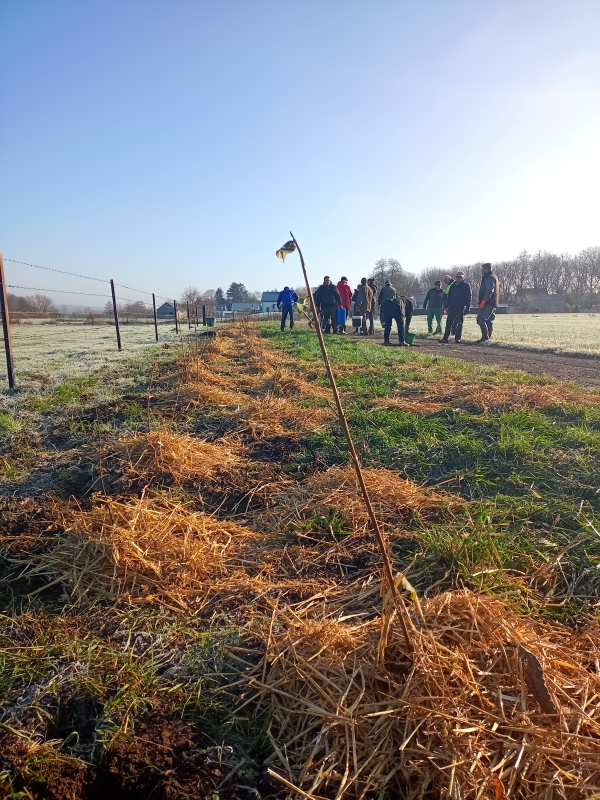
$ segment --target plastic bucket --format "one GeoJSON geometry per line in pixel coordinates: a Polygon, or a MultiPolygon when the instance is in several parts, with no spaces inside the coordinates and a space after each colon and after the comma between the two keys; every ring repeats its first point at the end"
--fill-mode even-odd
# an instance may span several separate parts
{"type": "Polygon", "coordinates": [[[215,318],[213,317],[207,317],[206,319],[206,323],[207,327],[214,327],[215,323],[215,318]]]}
{"type": "Polygon", "coordinates": [[[405,333],[405,338],[406,342],[410,345],[414,345],[415,342],[416,334],[412,333],[405,333]]]}

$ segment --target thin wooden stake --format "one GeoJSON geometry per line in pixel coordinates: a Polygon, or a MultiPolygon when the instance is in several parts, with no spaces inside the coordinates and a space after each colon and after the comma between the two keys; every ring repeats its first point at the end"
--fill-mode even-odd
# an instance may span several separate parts
{"type": "Polygon", "coordinates": [[[159,341],[158,330],[157,316],[156,303],[155,294],[153,293],[152,292],[153,306],[154,325],[155,329],[155,337],[157,343],[159,341]]]}
{"type": "Polygon", "coordinates": [[[206,324],[206,307],[204,304],[202,307],[202,324],[205,328],[206,324]]]}
{"type": "Polygon", "coordinates": [[[384,570],[389,587],[395,599],[407,646],[411,647],[411,640],[405,618],[405,611],[402,607],[396,588],[391,562],[383,535],[377,520],[363,475],[362,468],[348,424],[325,345],[324,339],[302,253],[297,241],[291,232],[289,233],[299,253],[302,268],[310,304],[315,322],[315,327],[327,374],[333,394],[339,420],[346,439],[358,482],[370,522],[371,528],[377,539],[384,563],[384,570]]]}
{"type": "Polygon", "coordinates": [[[177,304],[177,303],[174,299],[174,309],[175,323],[176,333],[179,333],[178,319],[177,304]]]}
{"type": "Polygon", "coordinates": [[[191,329],[190,308],[189,305],[189,300],[186,301],[187,311],[188,329],[191,329]]]}
{"type": "Polygon", "coordinates": [[[14,364],[13,359],[11,330],[5,279],[2,253],[0,253],[0,312],[2,316],[2,320],[3,334],[6,358],[8,382],[11,390],[15,388],[14,364]]]}
{"type": "Polygon", "coordinates": [[[119,322],[115,290],[114,281],[113,279],[110,279],[111,291],[112,297],[114,318],[115,322],[116,334],[118,347],[118,351],[122,351],[122,347],[121,340],[119,322]]]}

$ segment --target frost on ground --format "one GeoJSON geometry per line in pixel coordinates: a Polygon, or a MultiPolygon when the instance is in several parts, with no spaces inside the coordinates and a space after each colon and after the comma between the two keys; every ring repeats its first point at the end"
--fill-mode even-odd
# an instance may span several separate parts
{"type": "MultiPolygon", "coordinates": [[[[74,378],[87,378],[104,367],[113,367],[121,362],[129,362],[132,357],[144,354],[145,359],[167,344],[177,342],[179,338],[172,325],[160,325],[159,330],[159,343],[155,344],[154,326],[150,324],[132,325],[123,325],[121,329],[122,351],[118,351],[114,326],[104,325],[91,325],[59,323],[50,325],[27,325],[13,326],[12,332],[15,372],[19,387],[23,389],[38,389],[46,385],[59,384],[74,378]]],[[[0,366],[0,381],[6,382],[6,366],[2,358],[0,366]]]]}
{"type": "MultiPolygon", "coordinates": [[[[547,349],[568,353],[600,354],[600,314],[589,313],[565,314],[502,314],[497,316],[494,326],[493,339],[495,343],[500,344],[541,349],[547,349]]],[[[481,334],[476,322],[476,313],[466,315],[463,336],[464,341],[474,341],[480,338],[481,334]]],[[[411,329],[415,334],[427,334],[427,317],[419,315],[413,318],[411,329]]]]}

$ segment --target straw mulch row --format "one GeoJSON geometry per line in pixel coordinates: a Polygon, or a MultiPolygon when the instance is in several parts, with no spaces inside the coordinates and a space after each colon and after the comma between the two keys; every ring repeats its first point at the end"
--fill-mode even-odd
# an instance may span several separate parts
{"type": "Polygon", "coordinates": [[[45,580],[44,589],[60,583],[71,601],[76,604],[157,602],[175,609],[187,609],[191,600],[206,595],[212,581],[217,582],[232,571],[226,564],[250,542],[263,542],[265,538],[230,520],[223,520],[201,512],[193,513],[176,499],[160,496],[143,496],[121,502],[106,496],[96,495],[90,511],[56,508],[56,517],[64,532],[48,539],[46,547],[21,562],[28,577],[45,580]]]}
{"type": "Polygon", "coordinates": [[[422,616],[411,614],[413,652],[409,654],[388,593],[382,618],[373,616],[373,587],[360,586],[344,605],[327,604],[326,594],[280,615],[278,632],[268,637],[265,661],[258,669],[254,683],[262,707],[271,716],[272,764],[288,783],[299,788],[305,797],[362,797],[371,793],[410,800],[439,798],[497,800],[501,798],[597,798],[600,788],[600,630],[597,625],[578,635],[558,625],[535,623],[516,615],[500,600],[464,591],[447,592],[423,603],[422,616]]]}

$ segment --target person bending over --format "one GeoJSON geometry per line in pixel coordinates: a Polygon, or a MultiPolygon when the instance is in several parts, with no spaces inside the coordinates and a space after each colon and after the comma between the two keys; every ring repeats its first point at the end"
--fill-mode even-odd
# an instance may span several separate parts
{"type": "Polygon", "coordinates": [[[277,306],[281,313],[281,331],[285,331],[285,326],[286,320],[289,315],[289,326],[291,331],[294,327],[294,305],[298,300],[299,298],[296,292],[286,286],[279,294],[277,302],[277,306]]]}
{"type": "Polygon", "coordinates": [[[384,327],[384,346],[391,346],[390,337],[392,324],[395,320],[397,326],[399,342],[399,346],[409,346],[405,341],[405,333],[408,333],[410,324],[414,310],[414,303],[411,298],[403,297],[396,297],[384,301],[381,307],[384,327]]]}

